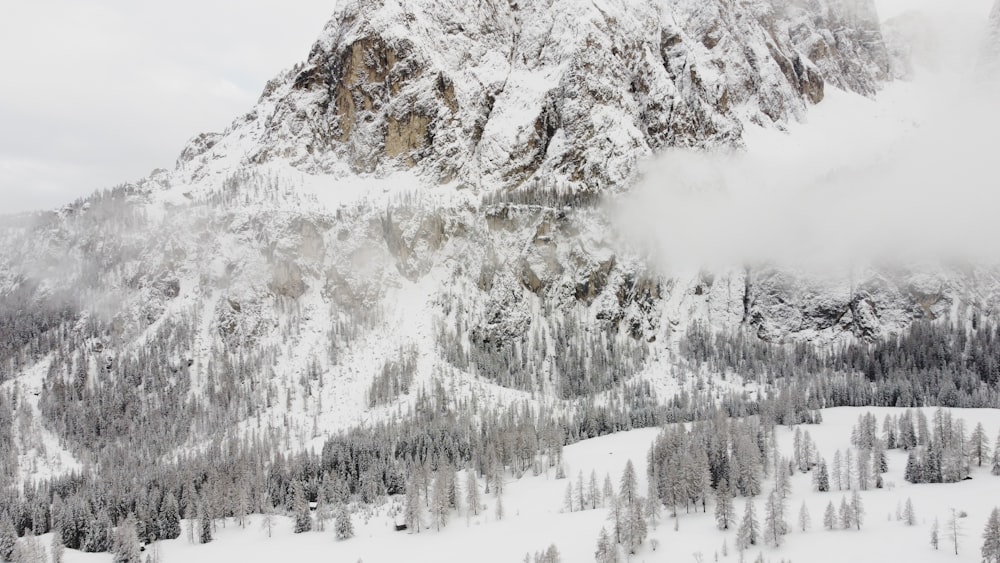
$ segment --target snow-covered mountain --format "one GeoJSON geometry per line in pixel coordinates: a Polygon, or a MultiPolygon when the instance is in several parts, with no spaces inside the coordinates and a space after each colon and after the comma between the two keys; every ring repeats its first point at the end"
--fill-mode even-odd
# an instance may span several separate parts
{"type": "Polygon", "coordinates": [[[780,124],[803,116],[807,105],[821,102],[826,84],[871,96],[892,73],[872,1],[856,1],[661,2],[646,0],[523,2],[488,0],[479,2],[375,1],[343,2],[313,48],[307,61],[267,84],[259,105],[222,135],[197,138],[183,153],[180,165],[195,178],[219,156],[237,156],[243,164],[282,160],[311,173],[372,173],[414,167],[423,181],[483,189],[511,189],[532,182],[590,190],[626,187],[638,160],[666,146],[739,145],[744,123],[780,124]]]}
{"type": "Polygon", "coordinates": [[[298,444],[364,421],[388,417],[408,405],[405,390],[442,384],[455,398],[503,404],[516,400],[551,401],[598,393],[639,377],[674,392],[680,384],[664,373],[679,336],[696,320],[720,330],[744,329],[770,342],[867,340],[904,330],[916,319],[959,319],[993,312],[1000,299],[1000,282],[991,269],[960,266],[891,269],[867,266],[834,279],[766,265],[667,275],[645,253],[623,242],[600,198],[627,191],[639,174],[641,161],[668,147],[742,147],[746,127],[781,129],[806,115],[831,86],[870,97],[895,75],[871,0],[701,0],[508,1],[354,0],[342,3],[305,61],[268,83],[257,105],[223,132],[198,135],[183,150],[175,166],[48,214],[4,218],[0,227],[0,299],[8,332],[1,378],[44,396],[75,381],[80,391],[140,365],[151,374],[145,384],[214,404],[227,396],[225,414],[204,415],[195,400],[188,420],[163,432],[195,444],[211,429],[292,427],[298,444]],[[599,374],[582,384],[572,374],[595,365],[599,374]]]}

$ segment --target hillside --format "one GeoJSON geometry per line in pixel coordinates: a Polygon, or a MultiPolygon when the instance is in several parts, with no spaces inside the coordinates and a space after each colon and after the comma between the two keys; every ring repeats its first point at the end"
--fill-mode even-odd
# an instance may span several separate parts
{"type": "Polygon", "coordinates": [[[222,132],[196,135],[173,166],[50,212],[0,217],[0,481],[5,517],[18,532],[59,530],[65,545],[93,553],[112,549],[110,531],[133,518],[142,541],[164,540],[163,518],[215,523],[321,498],[369,512],[451,468],[494,484],[560,458],[565,446],[605,434],[724,416],[768,426],[807,422],[820,408],[850,405],[998,407],[1000,258],[992,254],[991,197],[980,198],[991,144],[954,134],[955,115],[972,116],[988,131],[996,108],[970,94],[964,68],[901,83],[902,32],[889,50],[871,0],[657,2],[652,0],[439,2],[354,0],[341,3],[306,59],[267,83],[257,104],[222,132]]]}

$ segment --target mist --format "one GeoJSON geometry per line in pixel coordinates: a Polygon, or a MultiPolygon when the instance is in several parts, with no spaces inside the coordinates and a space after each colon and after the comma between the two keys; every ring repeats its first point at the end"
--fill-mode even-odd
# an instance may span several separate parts
{"type": "Polygon", "coordinates": [[[978,72],[985,13],[979,21],[977,37],[960,39],[953,34],[967,34],[967,25],[958,13],[946,19],[907,17],[935,29],[935,41],[922,44],[908,80],[889,84],[874,100],[828,88],[826,99],[808,112],[807,122],[789,124],[787,132],[747,127],[745,150],[670,150],[644,165],[637,188],[612,205],[612,215],[630,243],[652,253],[668,271],[697,268],[720,269],[761,262],[801,268],[840,268],[882,261],[956,261],[978,263],[1000,263],[1000,220],[1000,186],[997,179],[997,133],[1000,129],[1000,92],[978,72]]]}

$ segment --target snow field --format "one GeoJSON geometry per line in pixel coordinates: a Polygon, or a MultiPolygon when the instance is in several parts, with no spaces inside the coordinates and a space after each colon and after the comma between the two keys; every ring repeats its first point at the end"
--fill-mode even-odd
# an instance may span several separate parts
{"type": "MultiPolygon", "coordinates": [[[[278,516],[271,539],[261,527],[261,516],[254,515],[244,530],[230,520],[216,532],[214,541],[205,545],[191,545],[185,537],[160,543],[161,561],[185,563],[311,561],[443,563],[477,561],[485,563],[516,562],[555,543],[565,563],[593,561],[599,528],[609,526],[606,509],[567,513],[562,506],[566,485],[583,471],[585,486],[593,469],[601,484],[607,472],[617,488],[627,459],[634,462],[641,491],[646,492],[645,455],[659,429],[643,429],[587,440],[564,448],[567,479],[557,480],[553,468],[538,476],[508,477],[503,496],[505,518],[496,520],[494,494],[482,495],[486,508],[474,517],[453,513],[447,526],[440,531],[429,528],[418,534],[393,530],[392,502],[354,512],[355,538],[338,543],[332,531],[293,534],[291,518],[278,516]]],[[[759,546],[747,551],[744,558],[804,562],[877,561],[978,562],[983,529],[990,510],[1000,504],[1000,477],[990,476],[988,468],[973,468],[971,480],[953,484],[909,484],[902,479],[907,454],[891,449],[884,489],[860,492],[866,514],[861,530],[824,530],[822,522],[825,505],[832,500],[837,507],[844,492],[813,493],[810,474],[795,473],[785,516],[791,530],[780,548],[759,546]],[[969,513],[961,519],[964,535],[959,538],[959,553],[956,557],[945,527],[951,508],[969,513]],[[896,509],[912,498],[918,522],[912,528],[895,519],[896,509]],[[806,533],[798,529],[798,511],[804,500],[813,523],[806,533]],[[941,521],[940,549],[936,552],[930,545],[930,528],[936,516],[941,521]]],[[[680,513],[677,529],[666,508],[660,522],[631,561],[716,561],[740,561],[735,545],[735,529],[724,532],[717,529],[711,502],[706,513],[680,513]],[[650,546],[654,538],[660,543],[655,553],[650,546]],[[728,556],[721,555],[724,540],[728,547],[728,556]]],[[[848,447],[851,429],[860,414],[871,412],[881,421],[887,413],[900,414],[903,409],[879,408],[839,408],[823,410],[824,423],[805,427],[828,464],[836,450],[848,447]]],[[[964,421],[968,432],[981,421],[992,443],[1000,427],[1000,410],[954,409],[953,416],[964,421]]],[[[94,563],[110,561],[110,554],[85,554],[69,550],[66,563],[94,563]]],[[[781,426],[777,430],[781,455],[791,457],[794,431],[781,426]]],[[[774,479],[764,481],[763,495],[755,499],[757,515],[763,525],[763,497],[770,492],[774,479]]],[[[745,500],[735,499],[735,513],[741,518],[745,500]]]]}

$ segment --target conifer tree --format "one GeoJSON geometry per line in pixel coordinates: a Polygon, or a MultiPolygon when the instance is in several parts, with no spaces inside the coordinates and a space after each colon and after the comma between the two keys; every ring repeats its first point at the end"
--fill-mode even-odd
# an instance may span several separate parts
{"type": "Polygon", "coordinates": [[[292,503],[294,523],[293,533],[301,533],[310,531],[312,528],[312,518],[308,500],[307,500],[304,489],[304,484],[296,479],[293,483],[293,499],[292,503]]]}
{"type": "Polygon", "coordinates": [[[175,496],[168,491],[160,508],[159,521],[159,537],[162,539],[175,539],[181,536],[181,526],[179,510],[179,506],[175,496]]]}
{"type": "Polygon", "coordinates": [[[112,524],[110,518],[105,510],[101,509],[95,518],[88,522],[86,534],[82,546],[82,550],[89,553],[95,553],[106,552],[110,550],[112,546],[112,524]]]}
{"type": "MultiPolygon", "coordinates": [[[[238,486],[235,507],[233,514],[237,524],[241,528],[245,528],[246,521],[248,517],[250,509],[249,504],[249,492],[245,486],[238,486]]],[[[322,502],[322,490],[319,498],[320,502],[322,502]]],[[[317,506],[317,511],[319,511],[321,507],[317,506]]]]}
{"type": "Polygon", "coordinates": [[[937,518],[935,518],[931,530],[930,536],[930,540],[931,544],[936,551],[939,547],[939,522],[937,518]]]}
{"type": "Polygon", "coordinates": [[[130,514],[119,528],[115,532],[113,549],[114,555],[113,563],[141,563],[141,557],[139,541],[136,529],[136,520],[134,515],[130,514]]]}
{"type": "Polygon", "coordinates": [[[831,470],[832,484],[835,490],[839,491],[843,490],[842,483],[842,473],[841,454],[840,450],[837,450],[833,457],[831,470]]]}
{"type": "Polygon", "coordinates": [[[832,530],[836,528],[836,510],[832,501],[829,501],[824,513],[823,524],[824,522],[824,527],[828,530],[832,530]]]}
{"type": "Polygon", "coordinates": [[[656,529],[661,511],[661,503],[658,497],[656,486],[658,479],[657,471],[647,481],[647,496],[645,500],[645,514],[650,524],[656,529]]]}
{"type": "Polygon", "coordinates": [[[799,519],[800,531],[805,532],[810,528],[811,523],[811,519],[805,501],[803,501],[800,507],[799,515],[799,519]]]}
{"type": "Polygon", "coordinates": [[[727,530],[733,525],[735,516],[734,513],[733,500],[731,492],[727,482],[722,482],[716,490],[716,503],[715,514],[717,525],[720,530],[727,530]]]}
{"type": "Polygon", "coordinates": [[[615,544],[624,544],[626,540],[627,508],[619,497],[615,496],[610,499],[610,504],[608,518],[613,524],[612,528],[615,544]]]}
{"type": "Polygon", "coordinates": [[[606,473],[603,485],[602,495],[605,503],[610,503],[612,499],[616,496],[615,492],[610,475],[606,473]]]}
{"type": "Polygon", "coordinates": [[[495,513],[495,518],[498,520],[502,520],[505,516],[505,510],[503,504],[503,499],[502,492],[498,491],[496,496],[495,513]]]}
{"type": "Polygon", "coordinates": [[[588,495],[591,505],[591,509],[596,509],[599,505],[603,505],[602,495],[598,484],[596,470],[591,471],[588,489],[588,495]]]}
{"type": "Polygon", "coordinates": [[[64,559],[65,547],[61,539],[61,533],[53,533],[51,540],[51,551],[52,563],[63,563],[64,559]]]}
{"type": "Polygon", "coordinates": [[[842,497],[839,509],[840,528],[845,529],[849,529],[853,526],[852,516],[852,512],[846,500],[846,496],[842,496],[842,497]]]}
{"type": "Polygon", "coordinates": [[[602,527],[598,538],[597,547],[595,554],[596,563],[619,563],[617,549],[609,536],[606,528],[602,527]]]}
{"type": "Polygon", "coordinates": [[[816,469],[813,474],[815,489],[820,492],[826,492],[830,490],[829,474],[825,460],[821,459],[818,464],[816,469]]]}
{"type": "Polygon", "coordinates": [[[338,541],[342,541],[350,538],[354,536],[354,530],[350,512],[346,503],[340,503],[337,508],[335,519],[335,534],[338,541]]]}
{"type": "Polygon", "coordinates": [[[15,563],[46,563],[45,550],[34,535],[33,530],[30,528],[26,530],[24,535],[15,547],[12,561],[15,563]]]}
{"type": "Polygon", "coordinates": [[[474,471],[469,468],[466,472],[466,503],[468,507],[468,511],[473,515],[478,515],[481,503],[481,499],[477,480],[474,471]]]}
{"type": "Polygon", "coordinates": [[[760,537],[760,530],[756,515],[752,498],[748,498],[745,505],[745,511],[739,527],[737,531],[737,544],[740,550],[742,551],[758,544],[760,537]]]}
{"type": "Polygon", "coordinates": [[[431,515],[435,529],[439,531],[442,527],[446,526],[450,509],[448,499],[448,490],[447,477],[439,472],[435,477],[432,489],[431,510],[431,515]]]}
{"type": "Polygon", "coordinates": [[[0,558],[4,561],[12,561],[18,537],[9,514],[5,512],[0,517],[0,558]]]}
{"type": "Polygon", "coordinates": [[[907,498],[906,502],[904,506],[902,517],[907,526],[914,526],[917,521],[915,512],[911,498],[907,498]]]}
{"type": "Polygon", "coordinates": [[[639,546],[644,542],[647,535],[647,526],[644,515],[644,504],[639,497],[636,503],[632,505],[627,516],[627,544],[630,554],[635,554],[639,546]]]}
{"type": "Polygon", "coordinates": [[[780,547],[782,537],[787,531],[787,524],[784,520],[784,511],[783,502],[777,488],[768,495],[765,505],[765,512],[764,535],[768,543],[776,547],[780,547]]]}
{"type": "Polygon", "coordinates": [[[958,555],[959,551],[959,539],[964,535],[960,518],[953,507],[950,511],[950,515],[947,524],[947,531],[949,539],[953,545],[955,555],[958,555]]]}
{"type": "Polygon", "coordinates": [[[991,473],[996,476],[1000,476],[1000,433],[998,433],[993,452],[991,473]]]}
{"type": "Polygon", "coordinates": [[[626,463],[625,469],[623,471],[619,493],[620,499],[624,502],[627,507],[633,507],[636,503],[639,496],[638,483],[634,467],[630,458],[626,463]]]}
{"type": "Polygon", "coordinates": [[[984,542],[981,549],[981,554],[985,563],[1000,563],[1000,509],[994,508],[989,517],[986,524],[983,535],[984,542]]]}
{"type": "Polygon", "coordinates": [[[406,488],[406,500],[404,510],[404,516],[406,525],[408,529],[415,533],[419,533],[422,525],[422,514],[420,488],[418,487],[415,479],[411,479],[406,488]]]}
{"type": "Polygon", "coordinates": [[[203,544],[211,542],[213,538],[212,533],[211,519],[208,515],[203,502],[200,502],[197,509],[198,536],[199,543],[203,544]]]}
{"type": "Polygon", "coordinates": [[[857,530],[860,530],[863,520],[865,512],[863,506],[863,504],[859,493],[856,489],[853,493],[850,504],[851,518],[852,523],[856,526],[857,530]]]}
{"type": "Polygon", "coordinates": [[[275,523],[274,507],[271,504],[269,500],[267,502],[261,523],[262,528],[266,531],[268,538],[272,537],[273,530],[275,523]]]}

